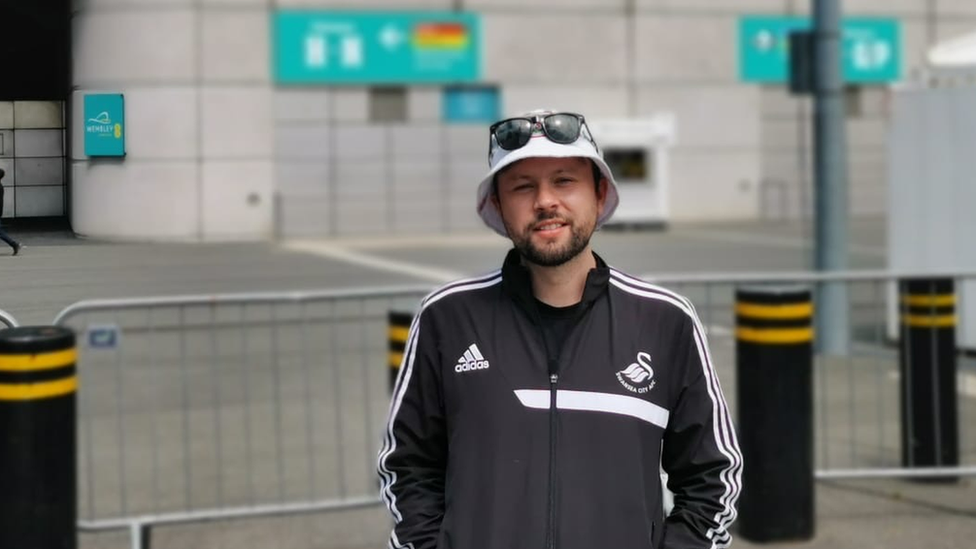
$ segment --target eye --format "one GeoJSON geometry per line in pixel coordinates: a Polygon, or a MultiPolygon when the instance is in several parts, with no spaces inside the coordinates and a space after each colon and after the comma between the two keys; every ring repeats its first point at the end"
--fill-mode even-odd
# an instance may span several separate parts
{"type": "Polygon", "coordinates": [[[555,181],[556,184],[561,185],[567,185],[572,183],[576,180],[572,178],[567,176],[559,176],[555,181]]]}

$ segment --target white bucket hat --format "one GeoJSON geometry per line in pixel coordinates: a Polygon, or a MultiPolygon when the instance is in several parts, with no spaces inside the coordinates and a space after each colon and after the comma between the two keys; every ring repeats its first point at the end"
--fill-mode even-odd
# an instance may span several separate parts
{"type": "MultiPolygon", "coordinates": [[[[579,138],[575,142],[568,144],[556,143],[543,136],[539,138],[531,138],[523,147],[510,151],[497,146],[494,136],[490,136],[490,146],[489,171],[479,185],[477,191],[477,210],[484,223],[502,236],[508,236],[499,211],[491,198],[493,191],[493,181],[498,172],[510,165],[527,158],[544,157],[555,157],[559,158],[578,157],[592,160],[599,168],[603,176],[609,182],[605,204],[597,219],[597,229],[610,218],[620,202],[614,178],[601,153],[595,145],[584,122],[579,138]]],[[[541,110],[532,110],[515,118],[533,118],[563,111],[541,110]]]]}

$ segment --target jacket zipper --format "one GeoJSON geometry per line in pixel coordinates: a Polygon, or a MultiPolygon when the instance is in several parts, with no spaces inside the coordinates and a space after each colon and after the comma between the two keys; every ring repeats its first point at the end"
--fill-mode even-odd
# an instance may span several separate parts
{"type": "Polygon", "coordinates": [[[551,359],[549,364],[550,382],[550,403],[549,426],[549,483],[548,504],[549,510],[547,534],[547,549],[556,549],[556,543],[556,441],[557,391],[558,375],[556,371],[556,361],[551,359]]]}

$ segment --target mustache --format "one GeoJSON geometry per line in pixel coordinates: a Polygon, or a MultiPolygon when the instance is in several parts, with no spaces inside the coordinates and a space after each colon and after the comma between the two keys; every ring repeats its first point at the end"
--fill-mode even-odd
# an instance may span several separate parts
{"type": "Polygon", "coordinates": [[[537,223],[554,219],[559,219],[568,222],[571,220],[568,217],[554,212],[540,212],[534,219],[533,223],[537,223]]]}
{"type": "Polygon", "coordinates": [[[526,224],[526,229],[531,230],[540,223],[551,220],[556,219],[571,225],[573,224],[572,219],[564,215],[553,212],[539,212],[532,221],[526,224]]]}

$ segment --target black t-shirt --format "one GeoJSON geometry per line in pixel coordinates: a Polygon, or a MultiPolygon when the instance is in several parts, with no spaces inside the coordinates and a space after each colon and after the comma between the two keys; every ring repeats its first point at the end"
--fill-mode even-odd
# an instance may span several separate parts
{"type": "Polygon", "coordinates": [[[564,307],[554,307],[535,299],[541,319],[547,342],[550,348],[550,354],[558,356],[564,346],[566,339],[576,320],[576,314],[580,307],[580,303],[564,307]]]}

